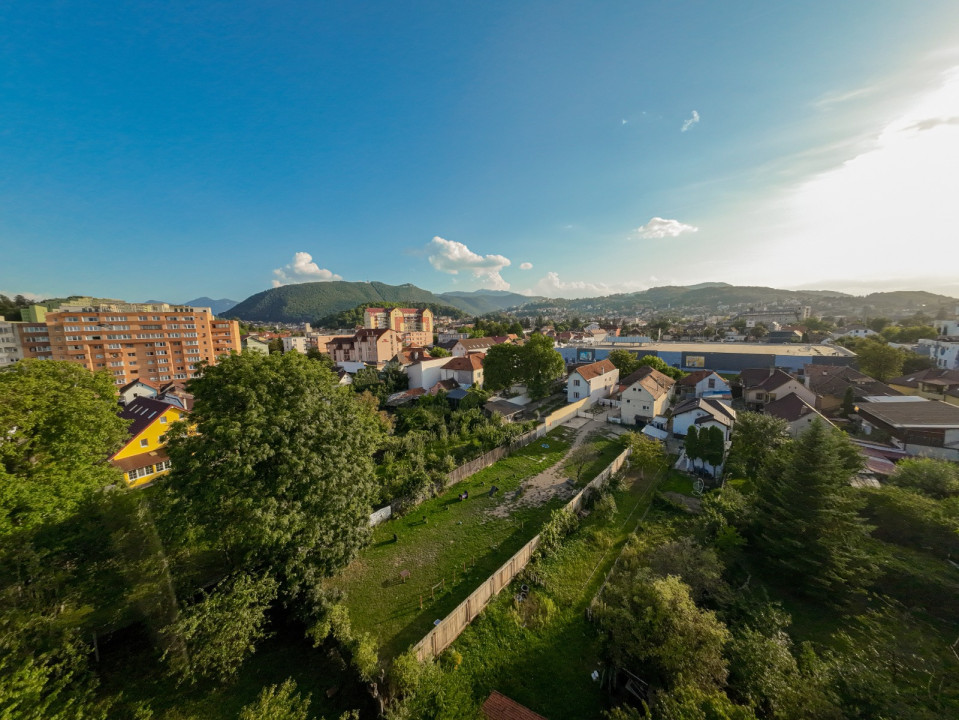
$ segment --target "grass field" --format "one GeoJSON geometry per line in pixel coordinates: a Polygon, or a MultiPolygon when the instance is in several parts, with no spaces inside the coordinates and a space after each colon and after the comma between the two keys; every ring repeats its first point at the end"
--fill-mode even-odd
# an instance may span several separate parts
{"type": "Polygon", "coordinates": [[[591,677],[592,671],[599,668],[600,637],[584,612],[649,504],[657,479],[642,480],[632,476],[626,489],[614,493],[619,512],[609,521],[593,512],[553,556],[537,561],[530,569],[540,583],[534,584],[527,602],[540,607],[553,606],[547,617],[531,618],[508,591],[504,591],[448,650],[441,664],[445,668],[439,677],[438,697],[442,697],[441,707],[429,708],[436,718],[471,718],[493,688],[552,720],[600,718],[605,694],[591,677]],[[451,667],[450,657],[458,653],[462,660],[458,668],[451,667]]]}
{"type": "Polygon", "coordinates": [[[355,630],[372,634],[381,647],[381,659],[391,658],[425,635],[435,620],[445,616],[480,583],[536,534],[551,511],[563,503],[558,499],[538,507],[521,507],[504,519],[490,514],[500,504],[512,498],[522,481],[558,463],[570,447],[573,432],[561,427],[541,439],[448,489],[445,493],[418,506],[407,515],[376,527],[371,544],[341,573],[328,584],[342,592],[355,630]],[[495,497],[487,497],[492,484],[501,489],[495,497]],[[464,490],[470,494],[466,501],[457,499],[464,490]],[[409,571],[409,576],[404,582],[399,573],[409,571]]]}

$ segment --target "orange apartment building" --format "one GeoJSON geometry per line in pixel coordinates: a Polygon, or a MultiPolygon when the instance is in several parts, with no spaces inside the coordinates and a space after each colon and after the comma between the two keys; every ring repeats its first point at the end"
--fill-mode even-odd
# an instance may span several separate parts
{"type": "Polygon", "coordinates": [[[421,310],[413,308],[367,308],[364,312],[364,329],[391,329],[398,333],[405,345],[425,346],[432,345],[435,326],[434,317],[432,311],[428,309],[421,310]]]}
{"type": "Polygon", "coordinates": [[[210,309],[162,304],[138,304],[118,303],[93,306],[65,305],[47,312],[44,323],[17,323],[24,358],[37,357],[81,363],[91,371],[107,370],[113,377],[116,385],[121,386],[138,379],[160,382],[194,378],[196,362],[204,361],[214,364],[218,356],[241,350],[238,322],[214,318],[210,309]]]}

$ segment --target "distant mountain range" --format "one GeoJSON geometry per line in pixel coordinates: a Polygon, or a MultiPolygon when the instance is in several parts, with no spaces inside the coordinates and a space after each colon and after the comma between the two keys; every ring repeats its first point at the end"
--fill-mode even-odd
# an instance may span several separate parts
{"type": "Polygon", "coordinates": [[[824,314],[847,315],[892,316],[921,311],[933,316],[942,306],[952,314],[959,300],[923,291],[901,291],[872,293],[863,297],[830,290],[785,290],[760,286],[736,286],[720,282],[710,282],[687,286],[664,286],[633,293],[570,300],[527,296],[505,291],[484,290],[434,293],[411,284],[391,285],[385,283],[336,281],[286,285],[257,293],[239,303],[226,299],[218,300],[202,297],[185,304],[212,307],[215,314],[257,322],[313,322],[370,303],[402,303],[423,307],[428,305],[441,314],[444,307],[453,308],[474,316],[514,309],[527,316],[558,311],[584,316],[630,316],[646,311],[699,313],[710,314],[776,306],[807,305],[824,314]]]}
{"type": "Polygon", "coordinates": [[[255,322],[312,322],[366,303],[408,303],[412,305],[430,304],[441,311],[443,306],[454,308],[472,315],[482,315],[518,305],[532,299],[518,294],[499,291],[458,292],[439,294],[408,284],[394,286],[378,282],[357,282],[335,281],[286,285],[257,293],[229,309],[229,316],[255,322]]]}

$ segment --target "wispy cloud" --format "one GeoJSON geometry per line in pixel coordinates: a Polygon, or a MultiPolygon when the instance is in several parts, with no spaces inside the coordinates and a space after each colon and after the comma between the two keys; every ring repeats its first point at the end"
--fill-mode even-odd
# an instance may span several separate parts
{"type": "Polygon", "coordinates": [[[685,120],[681,128],[681,132],[687,132],[694,125],[700,122],[700,115],[696,110],[692,110],[690,117],[685,120]]]}
{"type": "Polygon", "coordinates": [[[429,253],[428,261],[435,269],[455,276],[461,271],[470,272],[476,278],[482,280],[486,288],[508,290],[510,286],[500,275],[502,269],[511,265],[511,261],[502,255],[494,254],[480,255],[470,250],[465,244],[435,236],[427,246],[429,253]]]}
{"type": "Polygon", "coordinates": [[[827,93],[817,99],[811,104],[818,109],[824,110],[843,103],[870,95],[875,91],[875,87],[868,86],[849,91],[840,92],[836,91],[827,93]]]}
{"type": "Polygon", "coordinates": [[[519,265],[521,270],[529,270],[533,267],[532,263],[528,262],[524,262],[519,265]]]}
{"type": "Polygon", "coordinates": [[[293,262],[281,268],[273,269],[274,278],[272,282],[273,287],[296,283],[311,282],[325,282],[342,280],[343,278],[327,269],[319,267],[313,260],[312,255],[306,252],[298,252],[294,254],[293,262]]]}
{"type": "Polygon", "coordinates": [[[652,217],[649,222],[635,230],[634,234],[639,237],[646,239],[659,239],[667,237],[676,237],[684,233],[697,232],[699,228],[691,225],[686,224],[674,219],[666,219],[659,217],[652,217]]]}

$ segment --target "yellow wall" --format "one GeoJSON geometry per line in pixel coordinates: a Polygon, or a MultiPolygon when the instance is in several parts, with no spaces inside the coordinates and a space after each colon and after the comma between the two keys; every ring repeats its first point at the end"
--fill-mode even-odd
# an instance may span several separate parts
{"type": "Polygon", "coordinates": [[[183,411],[176,408],[171,407],[162,414],[158,416],[142,431],[136,436],[122,449],[114,455],[113,459],[118,460],[156,450],[165,446],[165,439],[162,443],[159,438],[167,433],[171,424],[180,418],[183,411]],[[146,446],[141,446],[141,440],[147,440],[146,446]],[[164,424],[161,419],[167,420],[164,424]]]}

